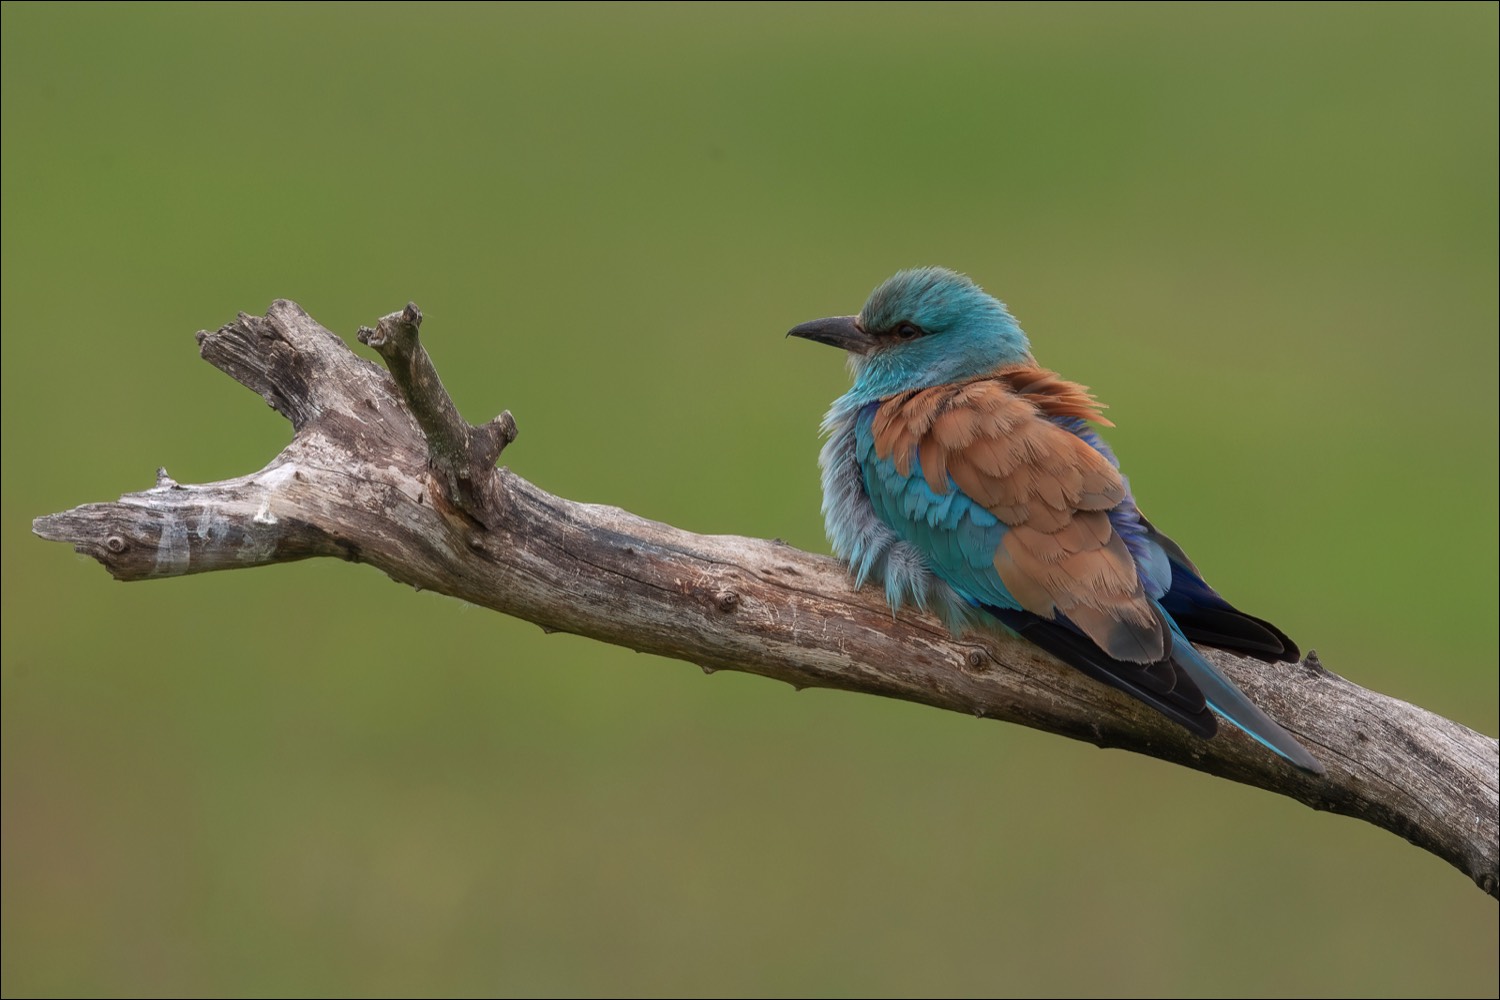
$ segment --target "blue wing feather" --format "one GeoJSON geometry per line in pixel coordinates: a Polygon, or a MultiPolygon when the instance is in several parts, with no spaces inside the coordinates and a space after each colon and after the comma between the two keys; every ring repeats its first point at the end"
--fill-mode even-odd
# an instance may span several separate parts
{"type": "Polygon", "coordinates": [[[930,488],[915,458],[909,474],[902,476],[893,459],[876,456],[872,432],[873,406],[860,413],[856,426],[856,454],[869,499],[883,522],[926,556],[932,569],[962,599],[972,606],[984,604],[1010,609],[1020,608],[994,568],[993,558],[1007,529],[1001,521],[958,489],[950,477],[948,493],[939,495],[930,488]]]}

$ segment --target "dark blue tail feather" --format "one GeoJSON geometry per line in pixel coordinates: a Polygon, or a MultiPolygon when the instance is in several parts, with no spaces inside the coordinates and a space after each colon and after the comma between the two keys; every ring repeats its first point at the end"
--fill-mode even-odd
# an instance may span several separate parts
{"type": "Polygon", "coordinates": [[[1166,659],[1149,665],[1112,659],[1062,615],[1050,621],[1027,611],[980,605],[982,609],[1010,630],[1091,677],[1131,695],[1202,738],[1211,738],[1217,732],[1216,713],[1298,767],[1316,774],[1325,773],[1321,765],[1294,738],[1253,704],[1246,696],[1195,650],[1183,633],[1174,629],[1172,648],[1166,659]]]}

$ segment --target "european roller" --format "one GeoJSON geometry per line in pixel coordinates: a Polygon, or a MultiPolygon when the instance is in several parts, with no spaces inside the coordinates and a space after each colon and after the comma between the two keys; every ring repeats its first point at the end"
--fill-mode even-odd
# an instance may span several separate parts
{"type": "Polygon", "coordinates": [[[1214,736],[1219,715],[1300,768],[1322,774],[1323,768],[1293,737],[1269,718],[1194,648],[1194,641],[1273,661],[1297,661],[1298,647],[1275,625],[1235,609],[1208,584],[1184,551],[1142,515],[1114,454],[1090,425],[1110,426],[1089,390],[1037,365],[1027,338],[1005,305],[964,276],[940,267],[899,272],[874,290],[858,315],[820,319],[794,327],[790,335],[845,349],[849,354],[854,386],[827,411],[820,461],[826,529],[835,554],[849,565],[857,585],[879,580],[893,609],[907,602],[935,611],[955,633],[971,627],[1003,626],[1094,678],[1132,695],[1203,738],[1214,736]]]}

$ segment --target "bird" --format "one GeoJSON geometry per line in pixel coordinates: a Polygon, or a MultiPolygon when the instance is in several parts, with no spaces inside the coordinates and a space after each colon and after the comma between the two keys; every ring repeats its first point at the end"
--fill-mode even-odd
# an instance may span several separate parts
{"type": "Polygon", "coordinates": [[[955,634],[983,627],[1012,632],[1093,678],[1135,697],[1201,738],[1213,738],[1220,716],[1304,772],[1325,773],[1317,758],[1258,707],[1196,649],[1195,641],[1274,662],[1298,662],[1297,645],[1272,623],[1238,610],[1213,589],[1182,549],[1142,514],[1116,456],[1095,428],[1112,426],[1089,389],[1037,364],[1029,340],[1006,305],[963,274],[939,266],[903,270],[876,286],[857,315],[818,319],[795,326],[787,335],[847,350],[853,386],[832,404],[821,425],[826,440],[819,455],[825,528],[835,555],[848,566],[856,587],[878,581],[893,611],[909,604],[935,612],[955,634]]]}

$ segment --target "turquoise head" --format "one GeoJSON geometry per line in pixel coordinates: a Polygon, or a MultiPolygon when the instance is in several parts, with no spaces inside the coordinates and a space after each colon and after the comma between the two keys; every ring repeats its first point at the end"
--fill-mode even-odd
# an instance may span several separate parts
{"type": "Polygon", "coordinates": [[[950,383],[980,376],[1004,365],[1032,361],[1027,338],[1003,303],[986,293],[967,276],[937,266],[902,271],[880,284],[871,294],[859,314],[812,321],[795,327],[788,334],[847,349],[855,382],[850,395],[862,399],[876,399],[912,389],[950,383]]]}

